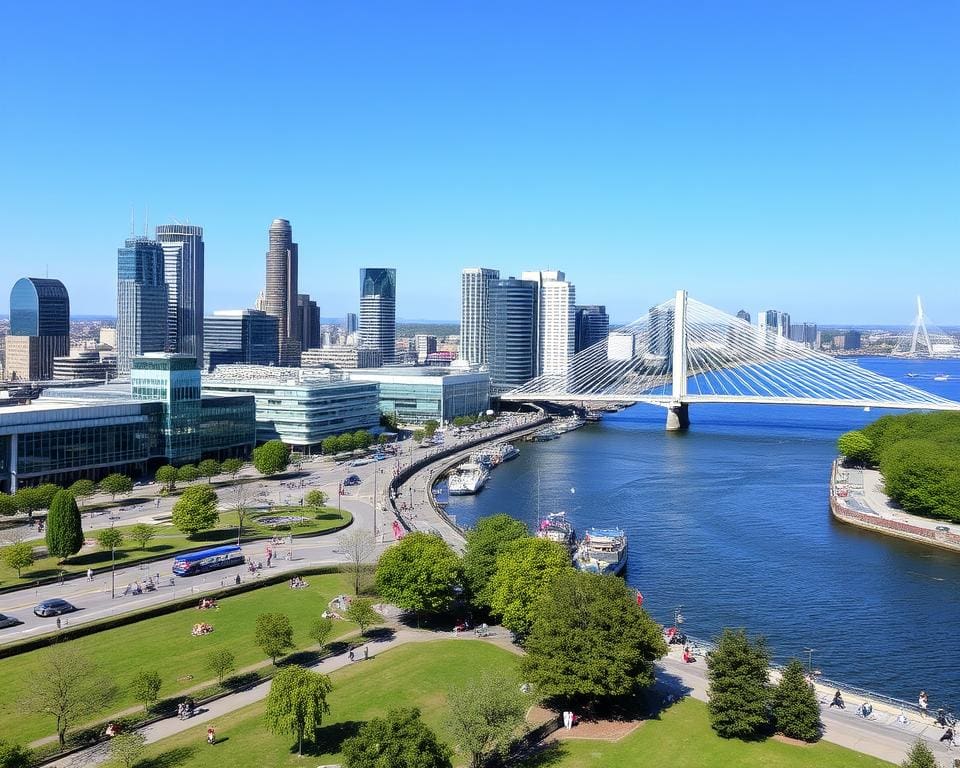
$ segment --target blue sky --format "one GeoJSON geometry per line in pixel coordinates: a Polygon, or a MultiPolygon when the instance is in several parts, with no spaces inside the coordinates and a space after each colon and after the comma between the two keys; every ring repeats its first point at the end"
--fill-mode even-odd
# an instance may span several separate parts
{"type": "Polygon", "coordinates": [[[615,320],[630,321],[683,286],[700,300],[728,310],[777,307],[804,321],[909,323],[916,292],[939,325],[960,322],[960,6],[955,2],[730,2],[709,3],[405,2],[9,3],[0,17],[0,312],[16,277],[48,271],[68,285],[75,313],[113,313],[116,249],[129,232],[132,206],[141,232],[146,208],[151,225],[176,219],[204,225],[207,248],[207,310],[251,305],[262,284],[268,225],[274,217],[290,218],[301,253],[300,289],[318,298],[324,316],[356,310],[360,266],[396,266],[400,317],[450,319],[458,317],[460,267],[483,265],[512,274],[535,268],[564,268],[582,303],[606,303],[615,320]]]}

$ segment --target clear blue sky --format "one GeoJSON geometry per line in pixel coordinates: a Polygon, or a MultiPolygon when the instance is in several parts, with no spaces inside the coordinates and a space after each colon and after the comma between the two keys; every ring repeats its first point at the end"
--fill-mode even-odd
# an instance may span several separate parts
{"type": "Polygon", "coordinates": [[[204,225],[207,248],[206,309],[250,306],[262,284],[268,225],[274,217],[290,218],[301,255],[300,288],[318,298],[324,316],[356,310],[360,266],[396,266],[401,318],[458,318],[460,267],[484,265],[515,275],[524,269],[561,268],[576,285],[580,303],[606,303],[615,320],[632,320],[682,286],[700,300],[728,310],[780,307],[799,321],[909,323],[914,293],[923,293],[929,316],[942,325],[960,321],[960,6],[955,2],[730,1],[705,3],[363,2],[7,3],[0,21],[0,312],[16,277],[48,271],[68,285],[75,313],[114,313],[116,250],[130,230],[130,206],[137,206],[137,228],[176,219],[204,225]]]}

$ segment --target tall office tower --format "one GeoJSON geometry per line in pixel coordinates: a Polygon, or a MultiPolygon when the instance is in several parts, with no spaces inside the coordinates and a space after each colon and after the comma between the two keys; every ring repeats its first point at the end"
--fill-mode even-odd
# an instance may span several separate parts
{"type": "Polygon", "coordinates": [[[537,362],[539,351],[539,308],[540,286],[536,281],[528,281],[511,277],[489,281],[488,289],[489,335],[488,362],[492,391],[501,393],[521,386],[537,375],[537,362]]]}
{"type": "Polygon", "coordinates": [[[204,285],[204,244],[202,226],[172,224],[156,226],[156,240],[161,243],[164,255],[164,275],[168,293],[168,338],[167,347],[170,352],[190,355],[199,360],[203,357],[204,285]]]}
{"type": "Polygon", "coordinates": [[[321,329],[319,309],[316,301],[311,300],[309,294],[299,294],[297,298],[297,308],[299,320],[301,351],[321,347],[321,329]]]}
{"type": "Polygon", "coordinates": [[[277,366],[279,361],[278,334],[278,322],[276,318],[258,310],[243,309],[239,310],[219,310],[204,319],[205,350],[203,364],[205,370],[213,370],[217,365],[235,363],[277,366]]]}
{"type": "Polygon", "coordinates": [[[652,357],[661,358],[665,360],[670,360],[672,355],[675,311],[672,304],[668,307],[654,306],[649,309],[648,316],[647,351],[652,357]]]}
{"type": "Polygon", "coordinates": [[[573,284],[565,280],[565,274],[560,270],[525,272],[521,273],[521,279],[536,282],[539,287],[539,348],[537,364],[537,375],[564,376],[568,373],[570,360],[575,353],[575,288],[573,284]]]}
{"type": "Polygon", "coordinates": [[[414,338],[414,346],[416,353],[417,364],[422,365],[426,364],[428,355],[437,352],[437,337],[433,335],[423,334],[417,334],[414,338]]]}
{"type": "Polygon", "coordinates": [[[609,333],[609,318],[604,305],[584,305],[575,307],[576,319],[575,352],[578,353],[606,339],[609,333]]]}
{"type": "Polygon", "coordinates": [[[781,312],[777,310],[761,310],[758,314],[758,328],[762,331],[767,330],[779,337],[785,338],[789,338],[790,334],[790,315],[785,312],[781,312]]]}
{"type": "Polygon", "coordinates": [[[799,324],[791,324],[789,338],[793,341],[801,343],[810,348],[817,348],[818,328],[815,323],[801,323],[799,324]]]}
{"type": "Polygon", "coordinates": [[[484,268],[464,268],[461,274],[461,312],[459,357],[474,365],[488,365],[488,355],[490,326],[488,311],[488,287],[490,282],[499,278],[499,270],[484,268]]]}
{"type": "Polygon", "coordinates": [[[289,221],[284,219],[274,219],[269,229],[269,249],[266,255],[266,281],[264,297],[264,311],[277,318],[279,327],[278,334],[280,365],[298,367],[301,348],[297,308],[298,262],[298,245],[292,241],[292,231],[289,221]]]}
{"type": "Polygon", "coordinates": [[[366,349],[380,350],[383,364],[395,362],[396,328],[395,322],[396,290],[396,270],[389,268],[361,268],[361,297],[359,319],[359,347],[366,349]]]}
{"type": "Polygon", "coordinates": [[[9,379],[28,380],[52,379],[54,357],[67,355],[70,349],[69,334],[70,305],[67,290],[59,280],[43,278],[21,278],[13,286],[10,296],[9,334],[5,337],[5,377],[9,379]]]}
{"type": "Polygon", "coordinates": [[[736,317],[744,321],[749,324],[751,321],[751,317],[750,313],[743,309],[742,309],[737,312],[736,317]]]}
{"type": "Polygon", "coordinates": [[[358,325],[357,313],[347,313],[345,319],[345,333],[348,335],[357,331],[358,325]]]}
{"type": "Polygon", "coordinates": [[[164,253],[161,243],[146,237],[134,237],[126,239],[124,247],[118,249],[117,326],[117,365],[118,377],[130,374],[132,359],[148,352],[165,352],[167,342],[168,296],[164,275],[164,253]]]}

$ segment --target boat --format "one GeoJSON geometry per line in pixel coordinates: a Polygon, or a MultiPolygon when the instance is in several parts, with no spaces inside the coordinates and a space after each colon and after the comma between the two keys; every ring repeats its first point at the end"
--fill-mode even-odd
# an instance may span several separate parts
{"type": "Polygon", "coordinates": [[[576,534],[573,526],[566,517],[566,513],[562,511],[550,514],[545,518],[541,520],[535,535],[539,538],[559,543],[572,553],[576,547],[576,534]]]}
{"type": "Polygon", "coordinates": [[[489,471],[481,465],[471,462],[467,462],[457,467],[455,471],[448,477],[448,491],[450,495],[472,495],[477,493],[483,488],[489,477],[489,471]]]}
{"type": "Polygon", "coordinates": [[[590,410],[586,412],[584,419],[588,422],[592,422],[595,423],[601,421],[603,414],[601,411],[594,410],[590,410]]]}
{"type": "Polygon", "coordinates": [[[591,573],[617,575],[623,570],[627,561],[627,540],[624,531],[618,528],[590,528],[585,531],[584,539],[578,544],[574,557],[574,566],[580,570],[591,573]]]}
{"type": "Polygon", "coordinates": [[[560,433],[551,427],[547,427],[534,433],[529,439],[535,442],[543,442],[556,439],[560,437],[560,433]]]}
{"type": "Polygon", "coordinates": [[[497,466],[502,460],[497,450],[493,448],[487,448],[474,453],[470,456],[472,462],[481,466],[488,470],[490,470],[497,466]]]}
{"type": "Polygon", "coordinates": [[[946,374],[940,374],[933,377],[933,380],[936,381],[940,382],[949,380],[949,376],[946,374]]]}
{"type": "Polygon", "coordinates": [[[912,373],[912,372],[906,374],[906,377],[911,378],[917,378],[918,376],[918,374],[916,373],[912,373]]]}
{"type": "Polygon", "coordinates": [[[519,456],[520,452],[515,446],[509,443],[501,443],[494,449],[499,457],[500,463],[511,460],[519,456]]]}
{"type": "Polygon", "coordinates": [[[555,420],[552,426],[553,426],[554,430],[562,434],[568,432],[578,429],[586,423],[585,419],[575,416],[570,416],[561,419],[555,420]]]}

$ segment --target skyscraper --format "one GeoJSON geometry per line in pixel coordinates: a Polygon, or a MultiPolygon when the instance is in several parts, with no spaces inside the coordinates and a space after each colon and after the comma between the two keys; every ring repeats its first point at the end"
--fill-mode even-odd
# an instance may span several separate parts
{"type": "Polygon", "coordinates": [[[264,297],[264,311],[278,319],[278,340],[280,364],[286,366],[299,366],[301,348],[297,308],[298,287],[298,245],[292,241],[292,229],[287,219],[274,219],[269,229],[269,247],[266,257],[266,281],[264,297]]]}
{"type": "Polygon", "coordinates": [[[490,328],[489,315],[488,288],[490,282],[499,278],[499,270],[484,268],[464,268],[461,274],[461,312],[459,357],[474,365],[488,365],[490,328]]]}
{"type": "Polygon", "coordinates": [[[790,315],[785,312],[781,312],[777,310],[761,310],[758,314],[758,328],[762,331],[769,331],[777,336],[785,338],[789,338],[790,334],[790,315]]]}
{"type": "Polygon", "coordinates": [[[384,365],[395,361],[396,329],[396,270],[388,268],[361,268],[361,297],[359,319],[359,344],[360,348],[380,350],[384,365]]]}
{"type": "Polygon", "coordinates": [[[568,373],[571,358],[575,353],[575,286],[566,280],[563,271],[526,271],[521,274],[521,279],[536,282],[539,287],[539,346],[537,364],[537,375],[564,376],[568,373]]]}
{"type": "Polygon", "coordinates": [[[299,294],[297,298],[298,325],[300,332],[300,341],[301,351],[309,349],[321,347],[321,328],[319,310],[317,302],[312,300],[309,294],[299,294]]]}
{"type": "Polygon", "coordinates": [[[609,318],[604,305],[583,305],[575,307],[576,319],[575,352],[579,352],[592,346],[606,339],[609,333],[609,318]]]}
{"type": "Polygon", "coordinates": [[[168,297],[168,336],[167,347],[170,352],[192,355],[200,361],[203,357],[204,280],[204,244],[202,226],[172,224],[156,226],[156,238],[163,248],[164,258],[164,279],[167,285],[168,297]]]}
{"type": "Polygon", "coordinates": [[[213,370],[217,365],[236,363],[260,365],[277,365],[279,356],[278,345],[278,323],[276,318],[261,311],[245,309],[241,310],[219,310],[204,319],[205,331],[205,354],[203,363],[206,370],[213,370]]]}
{"type": "Polygon", "coordinates": [[[10,296],[10,330],[5,340],[5,377],[11,379],[27,380],[50,379],[53,375],[53,358],[69,354],[69,325],[70,309],[68,292],[59,280],[42,278],[21,278],[13,286],[10,296]]]}
{"type": "Polygon", "coordinates": [[[132,359],[148,352],[165,352],[168,336],[168,295],[164,277],[164,256],[162,244],[146,237],[132,237],[125,240],[125,247],[118,249],[117,330],[117,368],[119,377],[130,374],[132,359]]]}
{"type": "Polygon", "coordinates": [[[346,313],[345,320],[345,333],[349,335],[356,332],[358,327],[358,319],[356,313],[346,313]]]}
{"type": "Polygon", "coordinates": [[[491,280],[488,286],[489,335],[488,362],[492,392],[501,393],[522,385],[537,375],[540,288],[537,282],[510,278],[491,280]]]}

